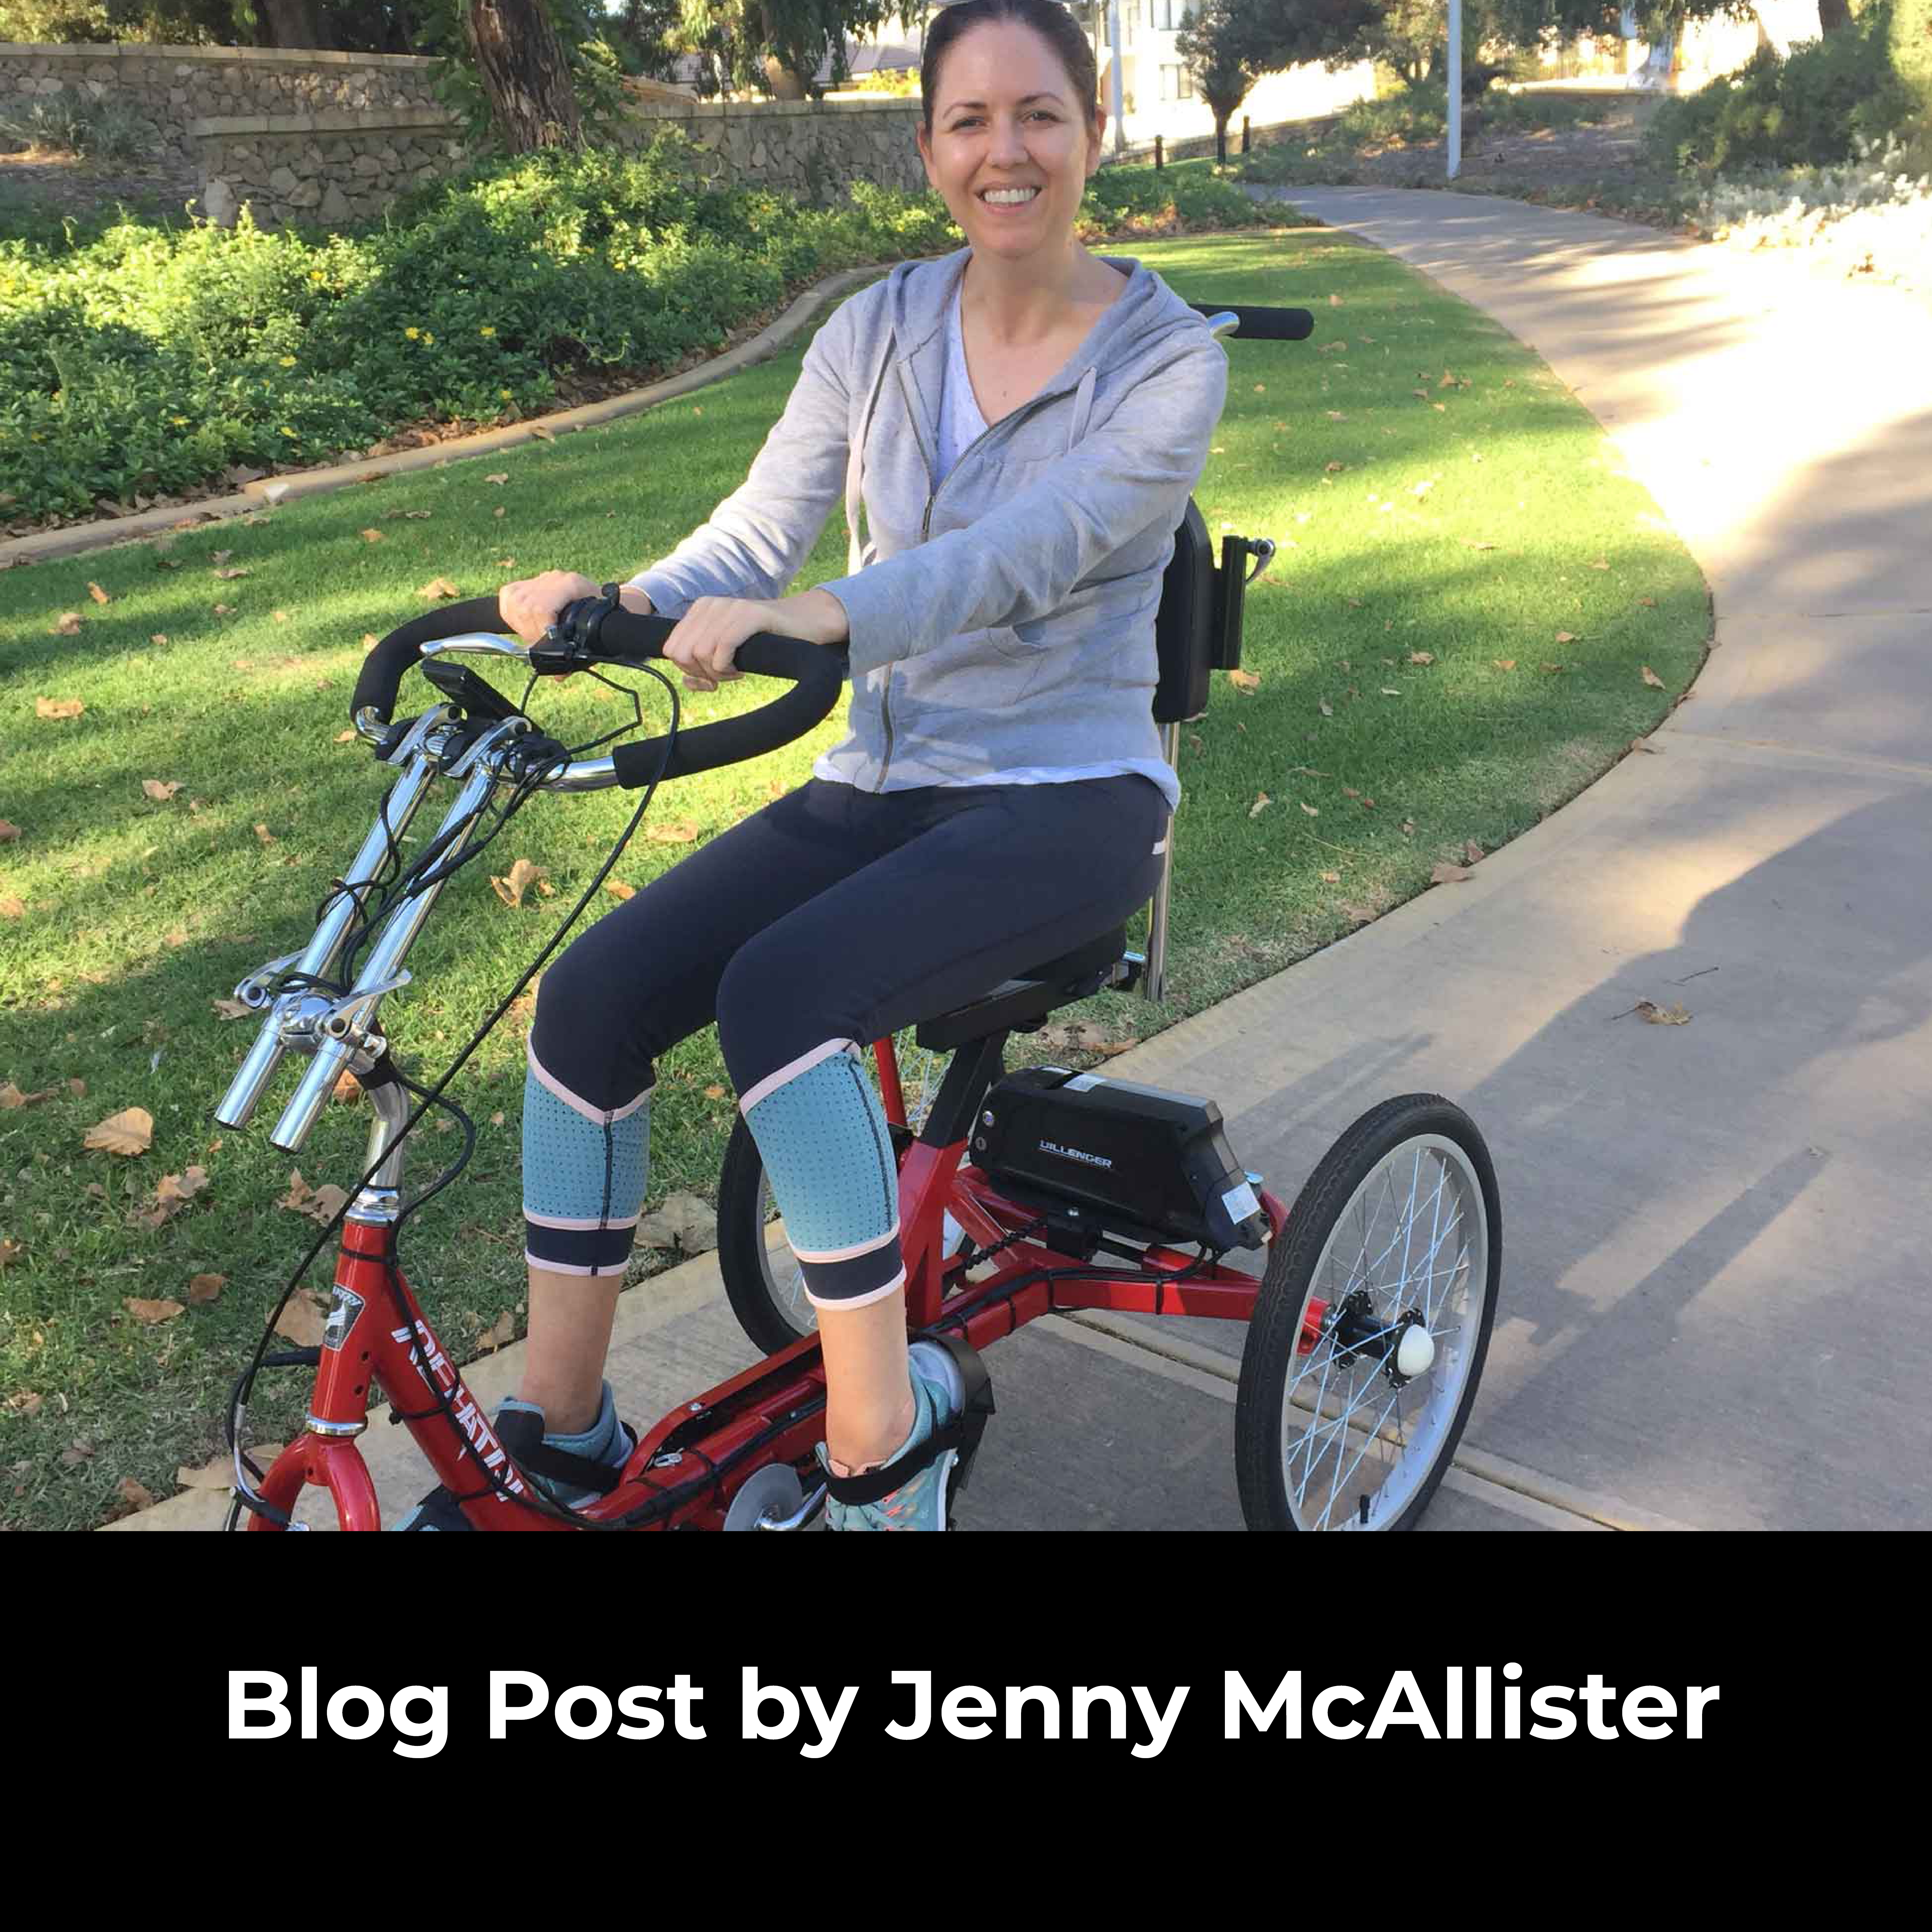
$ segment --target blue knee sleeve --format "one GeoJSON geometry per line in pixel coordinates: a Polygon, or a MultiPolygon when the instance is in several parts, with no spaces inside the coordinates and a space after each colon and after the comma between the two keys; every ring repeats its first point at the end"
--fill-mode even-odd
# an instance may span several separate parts
{"type": "Polygon", "coordinates": [[[744,1118],[756,1143],[802,1274],[808,1297],[816,1306],[851,1306],[880,1299],[898,1289],[904,1279],[898,1244],[898,1188],[896,1163],[886,1118],[855,1046],[830,1041],[752,1088],[743,1103],[744,1118]]]}
{"type": "Polygon", "coordinates": [[[528,1055],[523,1135],[526,1258],[534,1267],[588,1276],[621,1274],[627,1262],[645,1194],[648,1176],[650,1089],[617,1109],[598,1109],[563,1087],[542,1066],[532,1048],[528,1055]]]}

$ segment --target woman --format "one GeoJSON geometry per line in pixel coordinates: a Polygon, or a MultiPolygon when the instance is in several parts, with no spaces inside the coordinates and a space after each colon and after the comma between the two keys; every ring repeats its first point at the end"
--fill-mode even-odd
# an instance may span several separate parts
{"type": "MultiPolygon", "coordinates": [[[[544,976],[530,1040],[524,1145],[530,1284],[528,1362],[520,1393],[497,1422],[525,1472],[573,1506],[606,1488],[632,1447],[601,1373],[646,1180],[652,1059],[712,1019],[818,1315],[829,1388],[825,1462],[834,1528],[943,1528],[953,1451],[921,1449],[956,1416],[962,1390],[944,1351],[907,1342],[894,1159],[883,1112],[860,1059],[862,1044],[962,1001],[1121,922],[1152,895],[1178,789],[1151,719],[1156,610],[1173,537],[1224,400],[1226,361],[1199,317],[1138,262],[1096,258],[1075,241],[1072,225],[1104,130],[1090,49],[1057,0],[961,0],[934,21],[924,49],[922,159],[968,244],[939,262],[904,265],[839,308],[810,345],[797,386],[742,486],[673,554],[625,589],[626,607],[679,618],[664,652],[695,691],[734,677],[737,646],[762,630],[848,649],[853,679],[850,736],[818,763],[813,781],[711,842],[580,938],[544,976]],[[848,576],[802,595],[784,592],[842,499],[852,536],[848,576]],[[899,1480],[875,1501],[840,1492],[867,1472],[899,1480]]],[[[505,621],[530,641],[592,580],[556,571],[502,589],[505,621]]]]}

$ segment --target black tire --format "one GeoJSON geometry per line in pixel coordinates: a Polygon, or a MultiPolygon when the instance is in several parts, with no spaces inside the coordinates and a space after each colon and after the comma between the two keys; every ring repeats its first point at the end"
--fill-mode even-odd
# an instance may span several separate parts
{"type": "Polygon", "coordinates": [[[729,1304],[749,1340],[766,1355],[779,1352],[816,1330],[815,1316],[802,1295],[790,1296],[775,1275],[766,1244],[766,1209],[768,1196],[762,1160],[756,1144],[741,1114],[734,1122],[721,1173],[718,1201],[718,1258],[729,1304]],[[788,1319],[788,1307],[798,1312],[788,1319]]]}
{"type": "MultiPolygon", "coordinates": [[[[1244,1348],[1236,1409],[1236,1474],[1244,1516],[1253,1531],[1330,1527],[1413,1530],[1446,1473],[1468,1420],[1485,1362],[1498,1297],[1502,1252],[1500,1202],[1492,1161],[1480,1133],[1466,1113],[1438,1095],[1410,1094],[1387,1100],[1362,1116],[1339,1138],[1310,1178],[1270,1256],[1244,1348]],[[1443,1178],[1434,1192],[1438,1202],[1452,1186],[1460,1207],[1480,1214],[1480,1245],[1454,1266],[1466,1304],[1452,1326],[1448,1320],[1449,1282],[1430,1366],[1401,1385],[1388,1378],[1386,1342],[1349,1348],[1330,1330],[1361,1258],[1339,1280],[1329,1249],[1348,1214],[1361,1227],[1363,1258],[1373,1240],[1364,1185],[1413,1142],[1417,1175],[1426,1156],[1436,1160],[1443,1178]],[[1401,1413],[1403,1390],[1417,1388],[1413,1419],[1428,1429],[1384,1467],[1379,1432],[1362,1444],[1332,1417],[1328,1430],[1303,1429],[1294,1451],[1309,1466],[1304,1493],[1320,1485],[1314,1443],[1325,1432],[1336,1446],[1336,1462],[1351,1454],[1350,1476],[1374,1448],[1373,1470],[1386,1474],[1383,1486],[1337,1492],[1340,1470],[1311,1505],[1324,1520],[1300,1521],[1288,1490],[1290,1370],[1300,1360],[1322,1378],[1293,1414],[1318,1419],[1310,1402],[1348,1388],[1347,1414],[1357,1413],[1357,1392],[1382,1400],[1384,1383],[1400,1427],[1406,1434],[1411,1419],[1401,1413]],[[1330,1304],[1321,1338],[1307,1358],[1296,1352],[1312,1295],[1330,1304]],[[1388,1520],[1370,1521],[1385,1489],[1390,1508],[1388,1520]]],[[[1384,1336],[1400,1334],[1394,1301],[1414,1298],[1406,1249],[1400,1282],[1374,1285],[1375,1262],[1369,1262],[1361,1327],[1384,1336]],[[1378,1306],[1376,1286],[1400,1290],[1378,1306]]],[[[1402,1213],[1390,1185],[1389,1201],[1399,1233],[1402,1213]]],[[[1407,1223],[1412,1239],[1420,1221],[1412,1211],[1407,1223]]]]}

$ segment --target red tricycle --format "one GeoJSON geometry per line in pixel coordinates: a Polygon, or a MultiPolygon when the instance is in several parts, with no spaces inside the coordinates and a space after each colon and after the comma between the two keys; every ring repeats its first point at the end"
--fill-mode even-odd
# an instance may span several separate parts
{"type": "MultiPolygon", "coordinates": [[[[1108,988],[1162,997],[1170,874],[1162,878],[1142,955],[1118,928],[915,1029],[926,1082],[909,1095],[901,1042],[874,1043],[875,1070],[898,1155],[909,1334],[949,1344],[970,1370],[959,1492],[993,1404],[978,1352],[1042,1314],[1092,1310],[1246,1322],[1234,1443],[1240,1505],[1251,1528],[1405,1529],[1415,1526],[1449,1466],[1475,1397],[1498,1301],[1500,1204],[1492,1160],[1473,1122],[1441,1096],[1405,1094],[1370,1108],[1334,1143],[1289,1208],[1234,1160],[1214,1102],[1061,1066],[1005,1067],[1009,1036],[1039,1030],[1056,1009],[1108,988]],[[1259,1280],[1227,1258],[1266,1249],[1259,1280]]],[[[268,1334],[238,1382],[229,1421],[236,1472],[229,1527],[289,1530],[305,1484],[327,1490],[344,1529],[379,1529],[377,1496],[357,1444],[380,1390],[472,1528],[518,1530],[799,1529],[818,1520],[825,1496],[814,1456],[826,1392],[814,1321],[742,1118],[726,1154],[718,1197],[719,1262],[730,1306],[765,1360],[686,1402],[642,1435],[614,1489],[579,1510],[563,1509],[524,1478],[448,1357],[398,1266],[398,1230],[421,1200],[404,1198],[404,1138],[433,1106],[466,1120],[443,1090],[562,936],[559,933],[439,1082],[424,1087],[398,1067],[378,1024],[382,998],[410,980],[401,964],[451,875],[538,793],[646,787],[634,830],[661,782],[763,754],[812,730],[838,704],[847,675],[842,653],[770,635],[742,647],[739,668],[792,687],[758,710],[686,730],[672,729],[590,758],[561,745],[458,656],[491,657],[538,678],[614,664],[647,668],[672,626],[586,598],[529,648],[504,638],[494,598],[432,612],[392,632],[366,658],[351,706],[355,728],[399,775],[304,949],[253,973],[236,991],[263,1021],[215,1117],[242,1128],[290,1050],[310,1063],[268,1138],[278,1149],[299,1150],[345,1071],[365,1089],[374,1112],[364,1173],[343,1208],[332,1304],[319,1346],[269,1353],[268,1334]],[[255,1376],[264,1366],[314,1370],[304,1429],[263,1473],[246,1455],[243,1423],[255,1376]],[[458,788],[435,835],[406,860],[402,838],[436,781],[458,788]],[[419,666],[441,700],[418,717],[390,721],[403,675],[419,666]]],[[[1216,560],[1198,510],[1189,505],[1162,592],[1156,714],[1172,758],[1180,722],[1204,710],[1211,672],[1239,666],[1244,590],[1274,546],[1228,536],[1216,560]]],[[[1312,326],[1305,310],[1207,310],[1216,330],[1294,338],[1312,326]]],[[[576,908],[602,887],[621,840],[576,908]]]]}

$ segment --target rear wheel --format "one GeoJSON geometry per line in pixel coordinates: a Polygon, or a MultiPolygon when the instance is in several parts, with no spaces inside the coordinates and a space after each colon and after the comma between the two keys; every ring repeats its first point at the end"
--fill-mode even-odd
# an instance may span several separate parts
{"type": "Polygon", "coordinates": [[[1357,1120],[1330,1149],[1306,1184],[1271,1252],[1244,1348],[1235,1418],[1238,1481],[1244,1514],[1251,1529],[1413,1529],[1447,1471],[1474,1402],[1492,1328],[1500,1282],[1500,1208],[1493,1165],[1481,1136],[1466,1113],[1438,1095],[1408,1095],[1384,1102],[1357,1120]]]}

